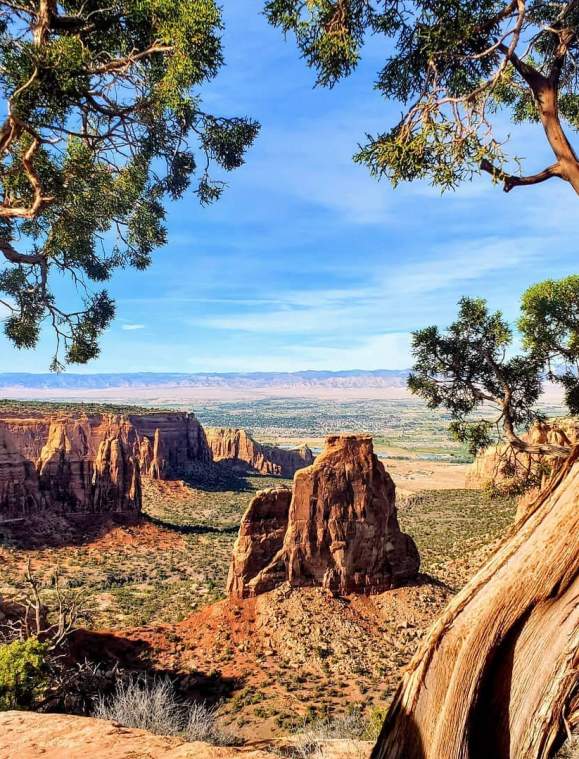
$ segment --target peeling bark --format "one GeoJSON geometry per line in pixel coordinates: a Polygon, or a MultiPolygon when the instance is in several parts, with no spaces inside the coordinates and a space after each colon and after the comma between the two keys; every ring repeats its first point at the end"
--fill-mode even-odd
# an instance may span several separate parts
{"type": "Polygon", "coordinates": [[[506,535],[496,553],[447,607],[410,663],[384,723],[371,759],[547,759],[564,725],[577,719],[577,668],[579,664],[579,445],[525,514],[506,535]]]}

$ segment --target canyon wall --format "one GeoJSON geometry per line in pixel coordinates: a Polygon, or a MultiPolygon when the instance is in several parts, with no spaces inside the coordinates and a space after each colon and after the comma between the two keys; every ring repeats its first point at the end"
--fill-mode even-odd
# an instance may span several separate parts
{"type": "Polygon", "coordinates": [[[207,439],[214,461],[228,460],[247,466],[261,474],[292,478],[297,471],[312,464],[314,457],[308,446],[304,445],[297,449],[290,450],[258,443],[244,429],[222,428],[207,428],[206,433],[207,439]]]}
{"type": "Polygon", "coordinates": [[[7,411],[0,413],[0,521],[46,511],[65,514],[121,512],[139,513],[141,506],[141,476],[163,479],[188,473],[195,464],[209,465],[211,455],[201,426],[194,416],[186,413],[117,414],[51,413],[27,415],[27,410],[21,412],[7,411]]]}
{"type": "Polygon", "coordinates": [[[294,586],[317,585],[339,594],[380,592],[416,575],[419,568],[419,555],[413,540],[399,529],[395,504],[395,484],[374,453],[370,436],[329,436],[324,450],[312,465],[296,473],[291,497],[281,490],[265,491],[254,498],[244,516],[234,551],[227,584],[228,592],[234,597],[251,597],[267,591],[286,581],[294,586]]]}
{"type": "Polygon", "coordinates": [[[207,471],[214,461],[232,460],[263,474],[292,477],[296,470],[311,463],[313,456],[307,446],[294,452],[259,444],[242,430],[212,430],[207,434],[195,416],[186,412],[114,413],[85,413],[81,410],[61,411],[31,407],[18,409],[7,407],[0,411],[0,522],[47,510],[62,513],[140,512],[141,503],[141,477],[164,480],[178,478],[207,471]]]}

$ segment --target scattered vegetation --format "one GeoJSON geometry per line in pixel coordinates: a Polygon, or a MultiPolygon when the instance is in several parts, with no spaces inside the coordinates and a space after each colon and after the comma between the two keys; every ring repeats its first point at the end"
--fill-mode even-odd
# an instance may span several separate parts
{"type": "Polygon", "coordinates": [[[9,643],[0,645],[0,711],[15,709],[30,709],[37,705],[48,686],[48,665],[49,643],[39,641],[35,636],[22,640],[14,640],[9,643]]]}
{"type": "Polygon", "coordinates": [[[113,694],[109,697],[99,696],[95,701],[94,716],[101,719],[112,720],[128,727],[143,729],[155,734],[181,736],[191,741],[202,741],[218,745],[234,745],[238,742],[232,734],[218,725],[216,708],[202,703],[187,704],[178,699],[171,681],[166,678],[149,680],[142,676],[118,680],[113,694]]]}

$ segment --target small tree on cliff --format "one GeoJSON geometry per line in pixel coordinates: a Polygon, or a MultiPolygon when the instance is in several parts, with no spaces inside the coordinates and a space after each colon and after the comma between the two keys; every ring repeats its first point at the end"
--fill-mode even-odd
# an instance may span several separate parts
{"type": "Polygon", "coordinates": [[[424,398],[431,408],[445,407],[452,415],[451,432],[455,438],[467,444],[472,454],[503,438],[515,452],[552,455],[563,458],[569,455],[570,447],[548,444],[531,444],[520,437],[519,431],[541,418],[535,409],[545,376],[564,385],[567,403],[572,414],[579,411],[579,277],[570,277],[564,280],[543,282],[530,288],[523,296],[521,317],[519,325],[527,353],[509,356],[514,334],[500,312],[490,313],[483,299],[462,298],[457,320],[443,333],[435,325],[415,332],[413,336],[414,367],[408,381],[410,390],[424,398]]]}
{"type": "Polygon", "coordinates": [[[0,292],[6,295],[1,302],[9,314],[4,327],[8,337],[18,348],[34,348],[43,319],[51,324],[58,340],[52,368],[59,369],[63,362],[84,363],[98,355],[98,338],[114,316],[114,304],[106,291],[90,292],[86,283],[106,281],[116,267],[146,268],[154,250],[165,242],[163,201],[181,197],[191,182],[201,203],[210,203],[220,196],[224,182],[212,180],[210,170],[212,163],[229,172],[243,163],[243,154],[255,137],[259,126],[249,118],[226,118],[203,111],[198,88],[216,74],[223,62],[220,42],[221,18],[215,0],[113,0],[109,3],[47,0],[17,3],[0,1],[0,85],[7,102],[7,116],[0,127],[1,193],[0,205],[0,292]],[[53,284],[63,276],[70,278],[82,302],[70,308],[67,298],[56,299],[53,284]]]}
{"type": "Polygon", "coordinates": [[[389,53],[375,83],[378,91],[406,106],[400,121],[386,132],[370,137],[354,159],[367,165],[376,177],[387,177],[395,185],[400,181],[427,178],[442,188],[453,188],[482,169],[503,185],[505,191],[557,177],[568,182],[579,193],[579,161],[561,123],[563,118],[572,130],[579,128],[579,95],[577,91],[577,57],[579,53],[579,4],[575,0],[547,3],[537,0],[420,0],[408,4],[394,0],[266,0],[265,13],[271,23],[286,32],[293,32],[306,63],[317,71],[317,84],[330,87],[353,71],[359,61],[366,36],[381,35],[389,53]],[[514,122],[540,122],[555,158],[551,165],[527,176],[509,169],[504,137],[497,127],[498,117],[508,112],[514,122]]]}

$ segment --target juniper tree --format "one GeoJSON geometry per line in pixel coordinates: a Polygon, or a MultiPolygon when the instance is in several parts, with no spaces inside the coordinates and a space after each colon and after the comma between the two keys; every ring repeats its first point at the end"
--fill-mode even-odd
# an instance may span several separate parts
{"type": "Polygon", "coordinates": [[[213,114],[203,109],[199,88],[216,75],[223,61],[220,39],[221,15],[214,0],[63,0],[0,0],[0,85],[6,101],[6,116],[0,127],[1,190],[0,211],[0,289],[8,314],[4,332],[18,348],[34,348],[43,320],[48,320],[56,335],[55,370],[67,362],[84,363],[98,354],[98,338],[114,316],[114,304],[106,290],[92,291],[89,283],[106,281],[116,267],[146,268],[155,249],[166,241],[164,202],[181,197],[191,184],[202,205],[218,199],[224,182],[212,177],[212,166],[229,171],[242,165],[244,153],[255,137],[259,126],[251,119],[213,114]],[[78,291],[79,305],[71,307],[55,298],[53,285],[60,275],[70,278],[78,291]]]}
{"type": "Polygon", "coordinates": [[[547,280],[531,287],[523,294],[521,310],[522,314],[518,324],[524,339],[524,345],[529,353],[545,365],[549,379],[561,384],[565,391],[565,400],[570,411],[574,414],[579,414],[579,275],[572,275],[560,280],[547,280]]]}
{"type": "Polygon", "coordinates": [[[567,401],[571,411],[577,413],[576,399],[579,389],[579,374],[577,370],[579,323],[577,291],[578,277],[556,282],[544,282],[530,288],[522,298],[522,315],[519,324],[527,351],[512,356],[513,331],[500,312],[491,313],[484,299],[462,298],[457,318],[443,333],[434,325],[413,333],[414,366],[408,381],[409,390],[425,399],[430,408],[445,408],[451,415],[451,432],[456,439],[467,444],[473,454],[494,442],[504,439],[515,452],[553,455],[564,458],[569,455],[569,447],[550,444],[531,444],[522,438],[520,432],[542,418],[536,409],[545,377],[562,381],[567,391],[567,401]],[[564,370],[557,373],[558,361],[567,361],[564,370]],[[543,319],[545,313],[552,315],[543,319]]]}
{"type": "Polygon", "coordinates": [[[374,86],[387,98],[401,102],[404,108],[400,121],[380,134],[369,137],[354,159],[367,165],[376,177],[387,177],[395,185],[401,181],[427,178],[442,188],[452,188],[484,170],[508,192],[515,187],[536,184],[557,176],[566,181],[579,193],[579,162],[566,131],[579,129],[578,59],[579,3],[575,0],[545,3],[540,0],[423,0],[266,0],[265,13],[270,22],[287,33],[293,31],[305,62],[317,72],[317,84],[330,87],[353,71],[360,61],[363,45],[369,34],[384,38],[385,59],[374,86]],[[552,164],[528,175],[509,169],[509,152],[497,123],[506,113],[515,123],[530,122],[541,124],[555,159],[552,164]]]}

